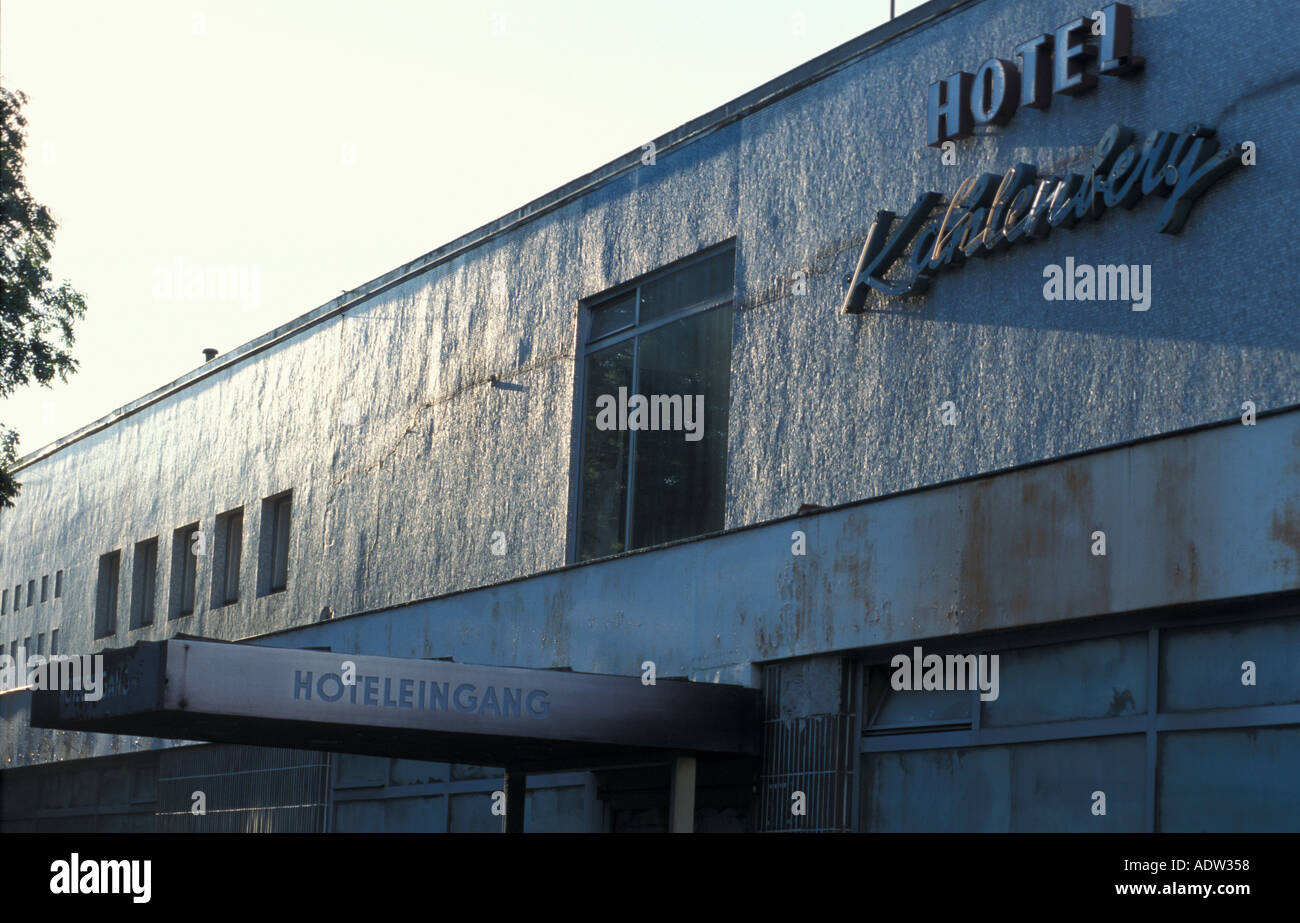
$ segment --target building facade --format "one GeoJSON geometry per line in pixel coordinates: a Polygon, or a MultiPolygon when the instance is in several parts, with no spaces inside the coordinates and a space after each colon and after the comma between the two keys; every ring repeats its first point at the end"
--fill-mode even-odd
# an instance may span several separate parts
{"type": "MultiPolygon", "coordinates": [[[[0,638],[9,654],[89,653],[185,636],[296,650],[506,667],[743,686],[762,696],[757,753],[692,757],[694,830],[1131,831],[1300,830],[1300,327],[1284,194],[1300,121],[1300,14],[1289,1],[1141,0],[1094,10],[1066,0],[933,0],[659,139],[288,323],[23,459],[16,507],[0,512],[0,638]],[[998,657],[973,689],[924,676],[933,657],[998,657]]],[[[0,830],[496,830],[503,767],[462,760],[265,747],[266,739],[169,738],[34,727],[30,690],[0,693],[0,830]]],[[[528,774],[526,830],[680,830],[678,755],[528,774]]]]}

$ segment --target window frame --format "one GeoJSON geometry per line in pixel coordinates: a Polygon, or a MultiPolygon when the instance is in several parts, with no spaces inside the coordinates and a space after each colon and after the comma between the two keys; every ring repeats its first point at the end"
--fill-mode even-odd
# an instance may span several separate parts
{"type": "Polygon", "coordinates": [[[257,597],[270,596],[287,591],[293,529],[294,490],[289,489],[262,499],[261,508],[260,539],[258,551],[257,597]],[[283,543],[283,579],[277,571],[277,552],[283,543]],[[287,508],[286,521],[281,525],[279,512],[287,508]]]}
{"type": "Polygon", "coordinates": [[[244,508],[240,506],[217,516],[213,551],[214,561],[212,588],[212,608],[219,608],[238,603],[240,598],[239,588],[242,572],[242,554],[244,539],[244,508]],[[238,522],[238,540],[232,549],[233,525],[238,522]],[[234,586],[231,585],[231,559],[233,549],[234,555],[234,586]]]}
{"type": "MultiPolygon", "coordinates": [[[[640,338],[661,328],[685,319],[735,304],[737,292],[737,239],[732,237],[637,278],[580,301],[577,337],[572,446],[570,519],[567,564],[583,563],[655,546],[631,547],[633,522],[632,510],[635,494],[637,431],[629,430],[622,551],[581,559],[583,483],[583,460],[586,448],[585,411],[587,396],[587,361],[591,355],[628,340],[632,341],[632,376],[628,394],[638,394],[640,338]],[[641,324],[641,288],[729,251],[732,256],[732,285],[726,293],[690,304],[641,324]],[[630,292],[635,293],[632,323],[589,340],[594,312],[630,292]]],[[[730,373],[732,341],[728,346],[728,392],[730,396],[730,373]]]]}
{"type": "Polygon", "coordinates": [[[194,614],[199,599],[198,586],[198,555],[193,553],[193,536],[201,531],[201,521],[196,521],[175,529],[173,535],[172,563],[170,580],[171,590],[170,594],[168,620],[184,618],[194,614]],[[187,571],[190,567],[191,580],[187,582],[187,571]],[[189,608],[185,607],[187,592],[189,596],[189,608]]]}
{"type": "Polygon", "coordinates": [[[857,708],[856,753],[852,794],[852,829],[863,830],[862,780],[868,775],[867,761],[878,754],[922,750],[965,750],[985,747],[1145,735],[1146,743],[1144,832],[1160,832],[1157,816],[1159,745],[1166,734],[1184,731],[1265,728],[1300,725],[1300,703],[1217,707],[1175,712],[1163,710],[1159,686],[1164,664],[1162,632],[1215,629],[1236,624],[1244,625],[1300,617],[1300,605],[1290,602],[1250,605],[1234,601],[1197,610],[1178,605],[1149,614],[1099,617],[1086,623],[1024,627],[993,635],[967,635],[950,639],[908,640],[862,653],[855,664],[854,690],[857,708]],[[983,727],[979,690],[971,690],[972,722],[958,729],[936,721],[893,728],[871,724],[879,708],[865,709],[869,669],[886,670],[894,653],[920,644],[927,653],[1001,653],[1136,635],[1146,635],[1146,709],[1143,713],[1101,718],[1078,718],[1032,724],[983,727]]]}
{"type": "Polygon", "coordinates": [[[152,625],[157,616],[157,573],[159,542],[160,537],[156,536],[136,543],[133,550],[132,573],[132,597],[129,629],[134,630],[152,625]],[[152,560],[152,576],[147,575],[146,566],[152,560]]]}
{"type": "Polygon", "coordinates": [[[95,640],[114,637],[117,630],[117,611],[121,593],[121,548],[101,555],[100,554],[96,586],[96,597],[93,628],[95,640]],[[111,584],[106,584],[106,577],[111,575],[111,584]]]}

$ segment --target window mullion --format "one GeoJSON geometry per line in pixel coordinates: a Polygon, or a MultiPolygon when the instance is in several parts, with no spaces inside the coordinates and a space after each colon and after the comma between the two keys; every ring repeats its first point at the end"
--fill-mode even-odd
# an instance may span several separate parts
{"type": "MultiPolygon", "coordinates": [[[[628,431],[628,464],[627,469],[624,542],[623,551],[631,551],[634,507],[633,501],[636,472],[636,458],[637,432],[629,426],[628,431]]],[[[638,393],[639,383],[639,336],[633,339],[632,368],[632,376],[629,397],[638,393]]],[[[638,315],[640,297],[638,288],[638,315]]]]}

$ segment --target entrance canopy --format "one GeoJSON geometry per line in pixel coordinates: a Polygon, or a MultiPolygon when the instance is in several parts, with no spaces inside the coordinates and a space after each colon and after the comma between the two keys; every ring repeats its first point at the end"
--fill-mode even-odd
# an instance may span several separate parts
{"type": "Polygon", "coordinates": [[[759,693],[744,687],[665,680],[646,686],[641,678],[461,664],[444,661],[369,656],[174,638],[105,652],[99,690],[39,690],[32,693],[31,723],[34,727],[357,753],[538,771],[664,760],[675,754],[755,755],[758,749],[759,693]]]}

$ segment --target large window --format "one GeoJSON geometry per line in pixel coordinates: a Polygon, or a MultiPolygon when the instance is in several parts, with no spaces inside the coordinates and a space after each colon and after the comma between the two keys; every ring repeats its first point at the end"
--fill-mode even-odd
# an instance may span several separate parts
{"type": "Polygon", "coordinates": [[[729,246],[677,264],[589,305],[589,331],[583,352],[578,514],[576,558],[584,560],[719,530],[724,526],[734,270],[734,250],[729,246]]]}

